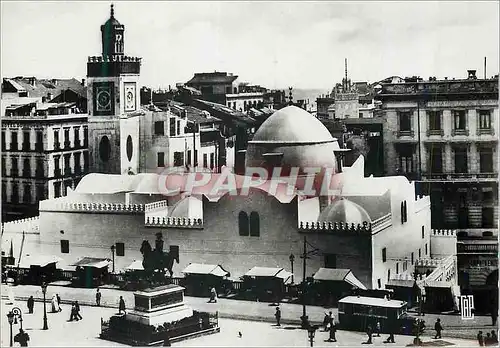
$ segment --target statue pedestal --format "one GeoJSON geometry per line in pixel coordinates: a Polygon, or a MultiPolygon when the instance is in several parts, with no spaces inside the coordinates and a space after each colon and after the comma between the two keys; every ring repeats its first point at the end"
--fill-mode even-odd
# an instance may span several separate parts
{"type": "Polygon", "coordinates": [[[134,293],[135,301],[135,306],[133,311],[127,312],[126,317],[128,320],[141,323],[141,324],[154,326],[181,320],[193,316],[193,310],[184,303],[184,288],[176,285],[167,285],[134,293]]]}

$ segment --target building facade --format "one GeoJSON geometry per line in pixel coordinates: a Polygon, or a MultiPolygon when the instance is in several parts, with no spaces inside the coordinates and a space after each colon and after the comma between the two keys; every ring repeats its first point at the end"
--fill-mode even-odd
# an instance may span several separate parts
{"type": "Polygon", "coordinates": [[[68,191],[76,187],[80,180],[89,171],[87,114],[80,113],[75,103],[27,103],[27,104],[7,106],[2,122],[2,219],[6,221],[38,215],[38,201],[65,196],[68,191]]]}
{"type": "Polygon", "coordinates": [[[432,228],[450,228],[458,230],[458,242],[460,273],[460,285],[464,288],[480,288],[497,283],[491,277],[498,277],[497,259],[498,245],[498,145],[499,123],[498,98],[498,75],[488,79],[477,79],[475,70],[469,70],[467,79],[439,80],[432,78],[427,81],[418,78],[414,78],[381,84],[381,90],[377,97],[382,103],[383,116],[385,120],[384,134],[385,172],[389,175],[402,174],[418,183],[419,193],[431,195],[432,228]]]}

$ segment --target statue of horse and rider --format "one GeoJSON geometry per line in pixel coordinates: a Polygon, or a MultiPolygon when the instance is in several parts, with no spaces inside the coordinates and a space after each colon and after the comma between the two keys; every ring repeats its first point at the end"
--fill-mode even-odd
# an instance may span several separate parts
{"type": "Polygon", "coordinates": [[[173,275],[173,265],[175,260],[179,264],[179,257],[178,252],[173,252],[172,247],[169,253],[163,251],[164,242],[161,233],[156,233],[155,248],[153,250],[150,244],[147,240],[143,241],[140,251],[143,256],[143,260],[142,264],[147,278],[152,280],[156,279],[160,280],[165,278],[166,274],[166,270],[168,270],[171,279],[173,275]]]}

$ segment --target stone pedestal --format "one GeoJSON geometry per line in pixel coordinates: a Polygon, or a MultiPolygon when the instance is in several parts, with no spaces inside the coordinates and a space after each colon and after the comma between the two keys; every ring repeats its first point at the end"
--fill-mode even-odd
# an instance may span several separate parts
{"type": "Polygon", "coordinates": [[[134,310],[127,313],[126,317],[128,320],[138,322],[142,324],[155,326],[166,323],[170,323],[176,321],[193,316],[193,310],[184,303],[184,288],[176,285],[168,285],[150,289],[134,293],[135,301],[135,305],[134,310]]]}

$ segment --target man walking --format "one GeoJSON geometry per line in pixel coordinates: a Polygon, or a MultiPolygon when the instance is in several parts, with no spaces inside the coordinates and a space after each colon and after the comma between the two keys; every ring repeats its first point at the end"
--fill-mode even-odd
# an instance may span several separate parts
{"type": "Polygon", "coordinates": [[[23,329],[19,329],[19,333],[15,335],[14,340],[14,341],[19,343],[21,347],[26,347],[28,346],[29,336],[27,333],[25,333],[23,329]]]}
{"type": "Polygon", "coordinates": [[[492,307],[491,312],[492,326],[495,326],[497,321],[498,315],[498,308],[497,308],[493,306],[492,307]]]}
{"type": "Polygon", "coordinates": [[[334,319],[331,315],[331,320],[329,324],[329,339],[326,341],[331,342],[336,342],[336,324],[334,319]]]}
{"type": "Polygon", "coordinates": [[[63,311],[62,310],[60,306],[61,302],[61,298],[60,298],[59,294],[56,294],[56,297],[59,308],[59,311],[63,311]]]}
{"type": "Polygon", "coordinates": [[[442,338],[441,336],[441,332],[443,329],[442,324],[441,326],[440,318],[438,318],[435,324],[434,328],[436,332],[434,339],[442,338]]]}
{"type": "Polygon", "coordinates": [[[96,305],[99,306],[100,306],[101,300],[101,294],[99,288],[97,288],[96,295],[96,305]]]}
{"type": "Polygon", "coordinates": [[[119,314],[122,314],[122,310],[125,315],[126,313],[126,309],[125,302],[122,296],[120,296],[119,305],[119,314]]]}
{"type": "Polygon", "coordinates": [[[280,308],[278,307],[276,307],[275,317],[276,319],[276,326],[280,326],[281,314],[280,308]]]}
{"type": "Polygon", "coordinates": [[[34,299],[31,295],[27,301],[27,305],[29,313],[29,314],[33,314],[34,303],[34,299]]]}
{"type": "Polygon", "coordinates": [[[484,346],[484,340],[483,336],[482,331],[479,331],[478,335],[477,333],[477,338],[479,346],[484,346]]]}
{"type": "Polygon", "coordinates": [[[75,301],[75,306],[76,316],[77,316],[79,320],[82,320],[83,319],[80,313],[80,307],[78,301],[75,301]]]}
{"type": "Polygon", "coordinates": [[[371,325],[368,325],[366,333],[367,333],[368,339],[366,343],[364,344],[372,344],[372,339],[373,331],[371,325]]]}

